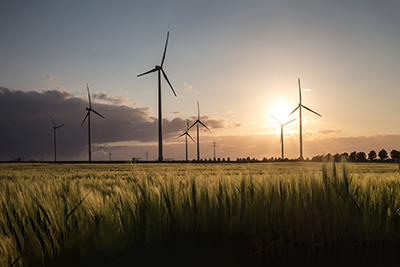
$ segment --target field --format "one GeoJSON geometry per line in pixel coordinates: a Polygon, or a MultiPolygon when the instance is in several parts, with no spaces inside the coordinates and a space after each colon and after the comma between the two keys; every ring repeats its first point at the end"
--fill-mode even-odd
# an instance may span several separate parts
{"type": "Polygon", "coordinates": [[[182,266],[221,265],[262,266],[269,263],[291,264],[342,264],[395,262],[400,248],[400,173],[398,164],[302,163],[208,163],[177,163],[159,164],[153,163],[95,164],[1,163],[0,168],[0,266],[113,266],[169,263],[182,266]]]}

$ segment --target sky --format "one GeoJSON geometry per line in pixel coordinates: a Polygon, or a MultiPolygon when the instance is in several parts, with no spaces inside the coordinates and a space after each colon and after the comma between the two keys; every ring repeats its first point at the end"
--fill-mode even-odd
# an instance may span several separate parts
{"type": "MultiPolygon", "coordinates": [[[[400,1],[344,0],[253,0],[249,1],[229,0],[203,1],[198,0],[142,1],[18,1],[0,0],[0,161],[18,158],[54,161],[54,131],[50,115],[57,125],[66,124],[57,130],[57,160],[86,160],[88,156],[88,121],[81,126],[88,104],[87,83],[90,88],[92,107],[106,119],[92,114],[92,160],[110,160],[124,160],[138,158],[158,159],[158,84],[157,73],[136,77],[161,63],[168,30],[170,35],[163,67],[178,97],[174,96],[166,81],[162,80],[163,158],[179,160],[185,158],[185,137],[178,138],[197,118],[197,101],[200,106],[200,120],[211,129],[200,128],[200,158],[213,158],[213,140],[217,143],[216,157],[233,159],[245,157],[264,158],[281,157],[280,126],[270,115],[274,115],[283,123],[297,119],[284,127],[284,157],[299,158],[299,111],[287,116],[299,103],[298,78],[301,82],[302,104],[322,115],[322,118],[303,109],[303,133],[304,157],[343,152],[400,149],[400,120],[398,116],[400,53],[400,1]]],[[[197,157],[196,144],[188,138],[190,160],[197,157]]],[[[188,133],[197,141],[197,134],[195,125],[188,133]]]]}

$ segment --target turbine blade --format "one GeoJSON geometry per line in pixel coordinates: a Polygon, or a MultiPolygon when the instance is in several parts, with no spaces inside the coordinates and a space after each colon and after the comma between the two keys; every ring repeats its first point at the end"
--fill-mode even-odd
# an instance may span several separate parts
{"type": "Polygon", "coordinates": [[[210,129],[204,124],[200,121],[198,122],[210,131],[210,129]]]}
{"type": "Polygon", "coordinates": [[[301,104],[302,103],[301,88],[300,78],[298,78],[299,93],[299,103],[301,104]]]}
{"type": "Polygon", "coordinates": [[[56,127],[56,125],[54,121],[50,115],[50,117],[53,123],[54,127],[56,127]]]}
{"type": "Polygon", "coordinates": [[[162,68],[161,70],[162,72],[164,77],[172,90],[172,91],[175,96],[176,98],[177,96],[168,78],[166,74],[162,68]]]}
{"type": "Polygon", "coordinates": [[[167,37],[165,47],[161,63],[161,69],[163,66],[166,54],[167,47],[168,43],[169,36],[169,32],[168,30],[167,37]]]}
{"type": "Polygon", "coordinates": [[[81,126],[82,126],[88,116],[89,116],[90,110],[89,110],[86,115],[83,121],[82,120],[81,126]]]}
{"type": "Polygon", "coordinates": [[[276,118],[271,114],[272,117],[281,125],[282,125],[278,119],[276,118]]]}
{"type": "Polygon", "coordinates": [[[282,126],[284,126],[294,121],[295,119],[296,121],[296,118],[292,120],[283,124],[282,126]]]}
{"type": "Polygon", "coordinates": [[[60,128],[64,126],[66,125],[64,124],[61,125],[56,127],[57,128],[55,129],[60,128]]]}
{"type": "Polygon", "coordinates": [[[91,102],[89,88],[88,84],[86,84],[87,86],[88,95],[89,103],[89,107],[91,110],[91,102]]]}
{"type": "Polygon", "coordinates": [[[199,120],[196,120],[188,129],[187,131],[189,131],[195,124],[199,122],[199,120]]]}
{"type": "Polygon", "coordinates": [[[303,105],[301,105],[301,106],[311,112],[315,113],[317,115],[322,117],[323,116],[318,113],[303,105]]]}
{"type": "Polygon", "coordinates": [[[103,118],[104,119],[106,118],[94,110],[92,108],[91,111],[92,111],[96,114],[103,118]]]}
{"type": "Polygon", "coordinates": [[[138,77],[154,72],[158,70],[155,68],[151,70],[141,74],[140,74],[136,76],[138,77]]]}
{"type": "Polygon", "coordinates": [[[191,140],[195,143],[196,143],[194,139],[191,137],[189,133],[186,134],[191,138],[191,140]]]}
{"type": "Polygon", "coordinates": [[[197,100],[198,112],[198,119],[200,119],[200,114],[199,103],[197,100]]]}
{"type": "Polygon", "coordinates": [[[300,103],[288,116],[288,117],[294,113],[300,106],[300,103]]]}
{"type": "Polygon", "coordinates": [[[177,137],[178,138],[179,138],[185,135],[186,134],[188,133],[186,132],[177,137]]]}

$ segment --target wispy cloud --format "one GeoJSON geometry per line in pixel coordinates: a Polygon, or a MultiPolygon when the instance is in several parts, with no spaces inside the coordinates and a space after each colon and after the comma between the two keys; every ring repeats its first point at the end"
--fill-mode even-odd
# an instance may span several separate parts
{"type": "Polygon", "coordinates": [[[120,94],[122,94],[128,96],[130,93],[127,91],[118,90],[117,92],[120,94]]]}
{"type": "Polygon", "coordinates": [[[183,112],[179,111],[174,111],[176,112],[172,112],[172,114],[181,114],[183,112]]]}
{"type": "Polygon", "coordinates": [[[190,92],[196,92],[194,93],[198,94],[198,91],[191,85],[189,83],[183,82],[184,85],[186,90],[190,92]]]}
{"type": "Polygon", "coordinates": [[[48,79],[48,81],[53,82],[57,82],[59,80],[58,77],[57,77],[50,75],[45,75],[44,77],[48,79]]]}
{"type": "Polygon", "coordinates": [[[310,89],[308,89],[302,88],[302,90],[308,92],[312,90],[310,89]]]}
{"type": "Polygon", "coordinates": [[[121,96],[109,96],[104,92],[99,92],[101,93],[96,92],[92,94],[92,98],[96,100],[99,100],[106,103],[110,103],[116,105],[127,105],[134,104],[135,106],[136,102],[140,102],[139,103],[141,102],[137,100],[137,101],[132,103],[127,97],[121,96]]]}

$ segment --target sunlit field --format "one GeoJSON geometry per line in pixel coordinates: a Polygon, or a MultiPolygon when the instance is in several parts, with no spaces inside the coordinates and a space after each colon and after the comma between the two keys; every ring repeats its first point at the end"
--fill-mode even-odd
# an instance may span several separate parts
{"type": "Polygon", "coordinates": [[[96,164],[2,163],[0,167],[0,266],[123,266],[139,264],[173,264],[181,266],[227,265],[258,266],[268,263],[346,264],[363,263],[378,264],[394,262],[400,250],[400,174],[398,164],[302,163],[178,163],[158,164],[154,163],[96,164]]]}

